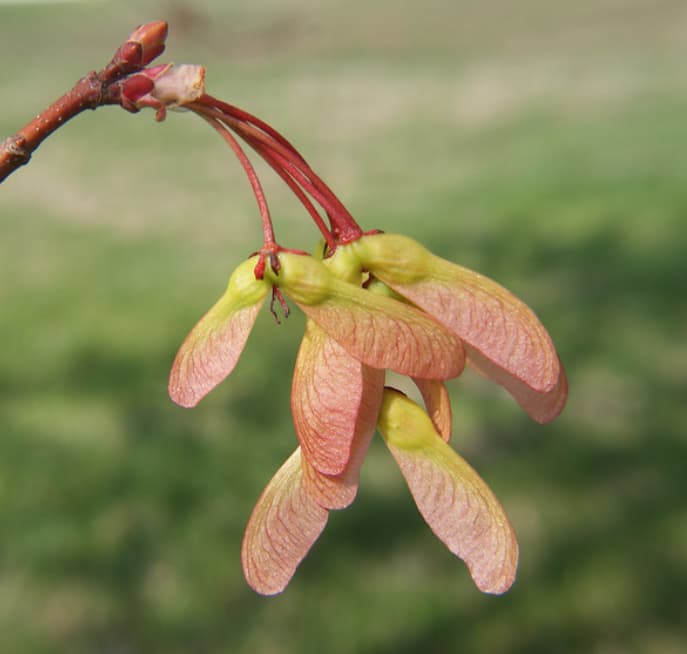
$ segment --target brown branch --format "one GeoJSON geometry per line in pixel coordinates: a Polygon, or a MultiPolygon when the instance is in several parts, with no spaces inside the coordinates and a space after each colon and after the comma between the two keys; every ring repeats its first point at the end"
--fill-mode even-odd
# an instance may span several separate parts
{"type": "Polygon", "coordinates": [[[74,87],[32,120],[15,134],[0,142],[0,183],[15,170],[29,161],[32,154],[44,139],[72,118],[85,110],[113,104],[121,104],[121,86],[117,83],[124,78],[141,70],[149,63],[163,52],[167,31],[167,24],[163,21],[154,21],[137,28],[117,51],[106,67],[100,72],[91,72],[77,82],[74,87]]]}
{"type": "Polygon", "coordinates": [[[17,168],[27,163],[30,159],[32,153],[45,138],[73,117],[86,109],[94,109],[101,104],[104,94],[104,84],[98,77],[96,73],[92,72],[78,81],[72,89],[31,121],[14,135],[8,138],[0,144],[0,182],[17,168]]]}

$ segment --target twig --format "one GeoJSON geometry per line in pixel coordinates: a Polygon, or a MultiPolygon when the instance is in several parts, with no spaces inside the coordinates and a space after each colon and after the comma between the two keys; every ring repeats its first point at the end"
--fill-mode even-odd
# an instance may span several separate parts
{"type": "Polygon", "coordinates": [[[141,70],[164,51],[164,44],[167,34],[167,23],[163,21],[155,21],[138,27],[118,50],[105,68],[99,72],[90,72],[76,83],[73,88],[27,124],[14,135],[9,137],[0,143],[0,183],[15,170],[28,162],[32,154],[47,137],[69,120],[83,111],[105,105],[122,104],[120,80],[141,70]]]}

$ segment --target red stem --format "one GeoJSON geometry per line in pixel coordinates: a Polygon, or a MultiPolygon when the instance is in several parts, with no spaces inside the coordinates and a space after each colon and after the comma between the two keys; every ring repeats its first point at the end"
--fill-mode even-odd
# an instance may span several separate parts
{"type": "MultiPolygon", "coordinates": [[[[310,215],[326,241],[331,251],[335,250],[336,242],[332,234],[325,224],[320,214],[305,192],[316,193],[311,184],[307,184],[304,190],[294,178],[277,159],[275,155],[267,145],[271,142],[264,140],[258,140],[254,135],[239,132],[240,136],[265,160],[290,188],[301,202],[310,215]]],[[[221,122],[226,120],[225,113],[215,108],[193,106],[193,110],[201,115],[211,117],[221,122]]],[[[232,120],[232,124],[227,126],[239,129],[237,122],[232,120]]]]}
{"type": "MultiPolygon", "coordinates": [[[[283,164],[279,163],[275,155],[269,147],[272,143],[264,138],[259,140],[253,135],[243,133],[239,128],[238,122],[232,119],[231,124],[226,126],[235,128],[246,143],[252,147],[282,179],[293,192],[303,205],[326,241],[328,247],[332,252],[336,247],[336,242],[333,235],[324,223],[320,214],[308,197],[305,191],[312,193],[316,192],[309,183],[304,190],[290,173],[286,171],[283,164]]],[[[194,105],[192,110],[205,117],[211,117],[221,122],[227,121],[227,117],[223,112],[214,107],[207,107],[194,105]]]]}
{"type": "Polygon", "coordinates": [[[231,147],[246,173],[256,199],[261,217],[264,239],[264,246],[266,249],[276,246],[276,243],[273,226],[267,202],[260,182],[256,172],[250,161],[241,147],[229,130],[217,119],[210,115],[202,113],[202,117],[214,128],[231,147]]]}
{"type": "Polygon", "coordinates": [[[207,94],[203,94],[197,103],[207,106],[209,105],[219,110],[223,113],[234,117],[243,122],[251,123],[280,143],[289,150],[304,163],[306,163],[304,159],[292,144],[280,133],[268,124],[252,114],[238,107],[222,101],[207,94]]]}
{"type": "MultiPolygon", "coordinates": [[[[360,227],[347,209],[327,184],[314,172],[303,158],[297,152],[295,157],[279,143],[273,142],[262,132],[249,124],[234,120],[225,119],[227,123],[243,136],[248,136],[259,141],[272,152],[273,156],[299,184],[307,190],[326,211],[332,227],[332,231],[339,242],[344,243],[358,239],[364,233],[360,227]]],[[[262,149],[257,152],[262,155],[262,149]]]]}
{"type": "Polygon", "coordinates": [[[308,197],[302,188],[290,173],[285,170],[278,162],[272,152],[262,143],[255,141],[250,137],[242,135],[245,140],[264,159],[291,189],[311,216],[327,243],[329,250],[333,252],[336,247],[336,242],[332,234],[325,224],[320,214],[308,197]]]}
{"type": "MultiPolygon", "coordinates": [[[[261,142],[274,153],[281,165],[288,168],[288,174],[297,179],[298,183],[306,189],[326,211],[332,225],[332,231],[339,242],[343,243],[355,240],[364,233],[350,213],[330,188],[310,167],[305,160],[286,139],[270,126],[242,110],[238,110],[239,117],[232,114],[236,107],[216,100],[210,96],[202,96],[200,100],[188,107],[196,111],[207,105],[202,104],[203,100],[208,101],[215,110],[212,114],[241,135],[248,142],[255,140],[261,142]],[[243,116],[248,116],[257,126],[245,121],[243,116]]],[[[265,150],[256,150],[263,157],[265,150]]]]}

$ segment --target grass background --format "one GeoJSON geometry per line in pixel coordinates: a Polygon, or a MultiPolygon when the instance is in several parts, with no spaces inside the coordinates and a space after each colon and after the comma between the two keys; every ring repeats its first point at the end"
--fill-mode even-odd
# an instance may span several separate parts
{"type": "MultiPolygon", "coordinates": [[[[8,136],[88,70],[101,66],[136,24],[160,17],[170,21],[168,60],[207,64],[209,91],[268,120],[294,141],[365,227],[407,233],[440,254],[498,279],[529,302],[550,329],[570,374],[571,396],[562,418],[547,427],[531,423],[502,391],[470,374],[453,383],[455,446],[482,473],[503,502],[520,537],[521,561],[518,582],[503,598],[482,596],[474,589],[463,565],[448,554],[424,526],[384,445],[373,443],[355,506],[333,515],[323,535],[283,596],[260,599],[245,586],[238,561],[242,531],[255,499],[295,442],[288,410],[290,374],[303,322],[296,314],[280,327],[263,314],[234,375],[192,412],[174,407],[166,397],[166,374],[177,347],[197,318],[219,296],[234,265],[261,243],[257,212],[238,165],[213,132],[191,115],[173,114],[159,126],[148,111],[134,116],[110,107],[83,115],[48,139],[29,164],[0,187],[0,627],[4,652],[23,653],[386,653],[679,654],[687,645],[687,507],[684,486],[687,434],[686,276],[687,144],[687,7],[679,0],[583,0],[573,3],[520,0],[326,1],[144,2],[0,3],[0,134],[8,136]]],[[[318,237],[280,182],[267,173],[264,179],[282,244],[305,248],[318,237]]]]}

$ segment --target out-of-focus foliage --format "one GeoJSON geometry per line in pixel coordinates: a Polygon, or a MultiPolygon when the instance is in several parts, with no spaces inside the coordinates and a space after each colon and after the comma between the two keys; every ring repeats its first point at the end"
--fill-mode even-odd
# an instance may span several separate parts
{"type": "MultiPolygon", "coordinates": [[[[290,375],[303,326],[298,314],[278,328],[265,311],[233,376],[192,412],[175,407],[166,396],[166,374],[177,347],[199,314],[221,294],[231,269],[260,244],[259,224],[249,189],[228,149],[195,116],[175,114],[155,125],[151,111],[132,116],[112,107],[83,115],[46,141],[29,165],[0,186],[0,617],[3,651],[26,653],[373,653],[554,654],[679,653],[687,647],[687,512],[683,487],[687,444],[686,256],[687,144],[687,9],[681,0],[586,0],[570,4],[537,1],[309,2],[305,0],[165,2],[0,5],[0,134],[9,135],[88,70],[104,63],[135,24],[159,17],[170,20],[169,60],[208,65],[208,91],[267,119],[294,141],[365,227],[407,233],[436,252],[497,279],[534,306],[556,341],[570,376],[570,403],[558,422],[541,427],[530,421],[504,393],[470,373],[450,385],[454,404],[454,445],[473,463],[501,499],[521,539],[521,568],[513,591],[499,599],[478,594],[463,565],[442,549],[417,514],[399,473],[380,442],[373,445],[354,507],[331,517],[329,527],[282,597],[255,597],[242,580],[238,555],[243,526],[260,491],[295,443],[288,406],[290,375]]],[[[280,239],[286,246],[318,237],[279,180],[265,176],[280,239]]]]}

